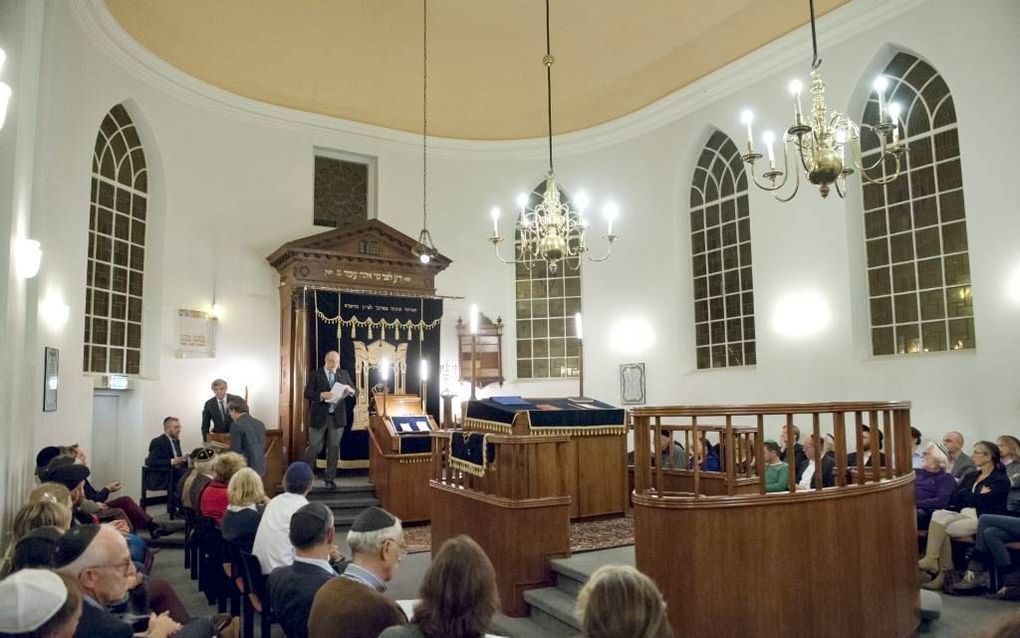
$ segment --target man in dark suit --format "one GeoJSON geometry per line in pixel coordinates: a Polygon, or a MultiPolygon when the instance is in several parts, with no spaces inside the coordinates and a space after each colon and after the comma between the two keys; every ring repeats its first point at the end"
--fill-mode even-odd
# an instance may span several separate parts
{"type": "Polygon", "coordinates": [[[229,434],[230,426],[232,421],[228,411],[228,404],[231,400],[241,398],[227,393],[228,385],[223,379],[217,379],[212,382],[211,386],[214,396],[205,402],[203,409],[201,427],[203,442],[208,441],[211,424],[213,432],[219,434],[229,434]]]}
{"type": "MultiPolygon", "coordinates": [[[[863,453],[862,464],[866,468],[871,466],[871,461],[873,445],[872,446],[873,438],[870,428],[867,424],[862,424],[861,428],[862,432],[862,445],[861,452],[863,453]]],[[[883,434],[880,429],[876,429],[878,443],[877,447],[879,451],[879,465],[885,465],[885,457],[881,450],[883,446],[883,434]]],[[[853,452],[847,455],[847,463],[848,469],[856,470],[858,461],[858,452],[853,452]]]]}
{"type": "Polygon", "coordinates": [[[324,477],[326,488],[336,489],[335,481],[340,445],[344,430],[348,426],[347,419],[346,401],[354,398],[357,394],[347,371],[339,368],[340,362],[339,352],[331,351],[325,355],[324,366],[312,372],[306,384],[305,397],[309,402],[309,444],[306,461],[314,470],[319,453],[325,444],[327,455],[327,467],[324,477]],[[349,395],[336,402],[332,390],[335,383],[340,383],[342,392],[349,395]]]}
{"type": "Polygon", "coordinates": [[[183,454],[179,438],[181,430],[181,425],[178,418],[169,415],[163,422],[163,434],[151,440],[149,446],[145,464],[149,468],[167,471],[159,471],[146,473],[146,490],[168,490],[173,483],[173,477],[177,474],[176,469],[187,461],[183,454]]]}
{"type": "Polygon", "coordinates": [[[265,458],[265,451],[266,429],[264,424],[250,415],[247,403],[239,397],[235,397],[228,403],[228,411],[232,420],[230,435],[230,450],[244,456],[248,466],[254,470],[261,476],[265,476],[266,469],[265,458]]]}
{"type": "Polygon", "coordinates": [[[269,576],[267,584],[275,612],[285,633],[288,638],[308,638],[308,617],[316,594],[321,586],[339,575],[330,562],[335,531],[333,514],[325,504],[313,502],[303,506],[292,515],[290,522],[289,539],[295,550],[294,562],[290,565],[276,568],[269,576]]]}

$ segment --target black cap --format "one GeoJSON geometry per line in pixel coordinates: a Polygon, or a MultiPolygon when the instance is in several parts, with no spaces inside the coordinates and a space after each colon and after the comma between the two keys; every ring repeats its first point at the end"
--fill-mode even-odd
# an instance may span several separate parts
{"type": "MultiPolygon", "coordinates": [[[[882,430],[877,428],[875,431],[877,432],[878,436],[879,447],[881,448],[884,436],[882,430]]],[[[871,432],[870,427],[866,424],[862,424],[861,429],[866,432],[871,432]]]]}
{"type": "Polygon", "coordinates": [[[53,446],[48,446],[41,449],[36,456],[36,468],[46,468],[52,460],[60,455],[60,448],[53,446]]]}
{"type": "Polygon", "coordinates": [[[32,530],[16,543],[12,560],[12,566],[15,571],[26,568],[51,568],[54,564],[57,545],[64,533],[58,528],[53,526],[44,526],[32,530]]]}
{"type": "Polygon", "coordinates": [[[200,447],[194,449],[190,454],[190,458],[196,461],[206,461],[210,460],[215,456],[215,452],[210,448],[204,447],[200,447]]]}
{"type": "Polygon", "coordinates": [[[292,516],[290,522],[289,538],[294,547],[303,547],[311,543],[321,534],[329,519],[330,511],[324,503],[313,502],[300,507],[292,516]]]}
{"type": "Polygon", "coordinates": [[[64,485],[67,489],[72,491],[90,475],[90,470],[86,465],[77,464],[73,458],[66,456],[59,456],[50,461],[42,477],[44,481],[58,483],[64,485]]]}
{"type": "Polygon", "coordinates": [[[61,537],[57,544],[54,560],[54,567],[59,568],[70,564],[84,553],[101,529],[101,525],[89,524],[74,526],[61,537]]]}
{"type": "Polygon", "coordinates": [[[359,514],[354,521],[350,529],[353,532],[372,532],[387,528],[396,524],[397,520],[392,514],[378,507],[373,506],[366,509],[359,514]]]}

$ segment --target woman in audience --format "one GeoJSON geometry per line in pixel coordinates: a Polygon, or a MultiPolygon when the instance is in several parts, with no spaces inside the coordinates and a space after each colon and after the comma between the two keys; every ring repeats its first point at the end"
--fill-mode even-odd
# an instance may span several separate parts
{"type": "Polygon", "coordinates": [[[6,574],[13,570],[13,558],[17,543],[34,529],[45,526],[54,526],[63,532],[70,528],[71,522],[71,511],[65,505],[52,500],[44,500],[36,502],[30,502],[23,506],[16,514],[13,521],[9,543],[3,560],[2,573],[6,574]]]}
{"type": "Polygon", "coordinates": [[[921,531],[927,529],[933,512],[947,508],[956,488],[955,478],[945,470],[948,464],[948,457],[941,443],[930,442],[921,449],[921,467],[914,470],[915,478],[914,486],[917,527],[921,531]]]}
{"type": "Polygon", "coordinates": [[[987,441],[980,441],[973,447],[972,458],[977,470],[965,475],[953,495],[948,508],[935,511],[932,515],[928,531],[925,556],[919,562],[919,569],[935,577],[921,586],[926,589],[937,590],[943,587],[945,572],[953,568],[950,539],[974,535],[978,526],[978,517],[985,514],[1001,514],[1006,512],[1006,502],[1009,489],[1009,480],[1000,465],[1000,452],[996,445],[987,441]]]}
{"type": "Polygon", "coordinates": [[[244,457],[234,451],[218,455],[212,463],[212,471],[215,479],[205,487],[200,494],[198,510],[201,516],[213,518],[219,526],[228,505],[228,484],[232,478],[238,471],[247,466],[244,457]]]}
{"type": "Polygon", "coordinates": [[[482,638],[499,606],[499,599],[493,566],[482,548],[468,536],[462,535],[445,541],[426,573],[420,591],[420,600],[415,607],[412,622],[406,625],[389,627],[379,638],[482,638]]]}
{"type": "Polygon", "coordinates": [[[833,434],[829,433],[823,434],[823,456],[832,459],[835,463],[835,440],[833,434]]]}
{"type": "Polygon", "coordinates": [[[695,440],[693,447],[694,453],[688,463],[689,468],[692,469],[696,466],[702,471],[711,471],[716,472],[721,471],[721,466],[718,446],[714,446],[706,437],[702,436],[695,440]]]}
{"type": "Polygon", "coordinates": [[[1007,499],[1007,510],[1020,516],[1020,440],[1010,435],[999,436],[996,441],[1001,457],[1001,462],[1004,467],[1010,483],[1010,490],[1007,499]]]}
{"type": "Polygon", "coordinates": [[[261,477],[253,469],[246,467],[241,469],[230,479],[227,490],[229,503],[222,519],[221,529],[224,539],[239,546],[246,552],[251,553],[255,537],[267,499],[265,494],[261,477]]]}
{"type": "Polygon", "coordinates": [[[197,448],[190,453],[193,468],[183,483],[181,494],[183,506],[197,511],[201,492],[213,480],[214,476],[211,467],[215,454],[211,448],[197,448]]]}
{"type": "Polygon", "coordinates": [[[22,638],[73,638],[82,612],[83,598],[77,582],[72,578],[42,569],[25,569],[0,582],[0,635],[22,638]]]}
{"type": "Polygon", "coordinates": [[[666,605],[655,584],[646,576],[632,567],[607,564],[594,572],[579,594],[576,612],[585,638],[671,638],[673,634],[666,612],[666,605]]]}

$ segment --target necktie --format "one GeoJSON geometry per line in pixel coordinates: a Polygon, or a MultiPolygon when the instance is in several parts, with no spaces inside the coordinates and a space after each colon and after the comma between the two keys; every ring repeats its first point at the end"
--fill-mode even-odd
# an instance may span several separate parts
{"type": "Polygon", "coordinates": [[[223,399],[222,399],[219,400],[219,405],[221,413],[221,418],[225,423],[226,417],[225,403],[223,399]]]}
{"type": "MultiPolygon", "coordinates": [[[[333,372],[327,370],[327,375],[328,383],[330,387],[331,392],[335,380],[335,376],[333,372]]],[[[330,406],[328,410],[329,414],[334,414],[336,407],[334,404],[330,404],[330,406]]]]}
{"type": "Polygon", "coordinates": [[[179,442],[175,439],[171,438],[171,442],[173,450],[173,454],[175,458],[181,456],[179,446],[179,442]]]}

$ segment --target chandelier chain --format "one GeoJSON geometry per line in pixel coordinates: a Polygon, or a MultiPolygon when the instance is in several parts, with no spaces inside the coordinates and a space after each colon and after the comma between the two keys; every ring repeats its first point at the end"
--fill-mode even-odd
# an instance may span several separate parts
{"type": "Polygon", "coordinates": [[[427,73],[428,67],[427,48],[428,36],[427,0],[423,0],[423,136],[422,140],[423,154],[423,194],[422,198],[423,206],[423,229],[428,229],[427,192],[427,140],[428,136],[427,121],[427,73]]]}
{"type": "Polygon", "coordinates": [[[547,49],[546,56],[543,60],[546,66],[547,72],[547,113],[548,135],[549,163],[549,172],[553,173],[553,151],[552,128],[552,102],[551,98],[552,84],[551,74],[553,61],[551,53],[550,12],[550,0],[546,0],[546,41],[547,49]]]}
{"type": "Polygon", "coordinates": [[[818,48],[817,41],[815,17],[814,0],[809,0],[810,20],[812,39],[813,54],[812,69],[818,69],[820,66],[822,61],[818,54],[818,48]]]}

